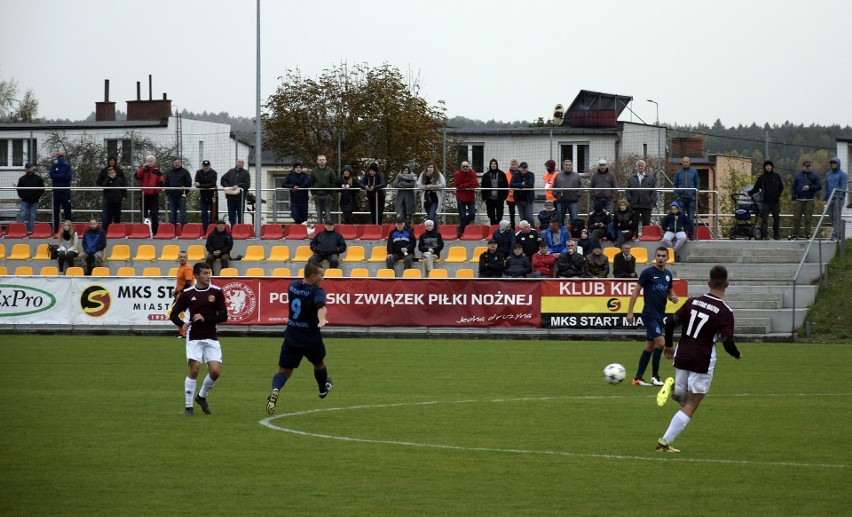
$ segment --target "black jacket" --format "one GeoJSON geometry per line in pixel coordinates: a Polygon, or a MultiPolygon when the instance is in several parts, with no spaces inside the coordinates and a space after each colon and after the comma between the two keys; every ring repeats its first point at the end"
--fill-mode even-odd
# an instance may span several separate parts
{"type": "Polygon", "coordinates": [[[326,229],[326,230],[317,233],[310,242],[310,248],[313,252],[321,254],[340,254],[346,251],[347,245],[342,235],[336,231],[326,229]]]}
{"type": "Polygon", "coordinates": [[[398,256],[404,256],[404,250],[413,257],[414,249],[415,251],[416,240],[411,229],[405,228],[400,231],[395,228],[389,234],[387,245],[387,250],[388,254],[392,254],[398,256]]]}
{"type": "Polygon", "coordinates": [[[187,169],[181,167],[177,169],[172,169],[165,174],[164,186],[166,190],[166,194],[171,197],[180,197],[185,193],[185,189],[189,189],[192,185],[192,177],[187,169]]]}
{"type": "Polygon", "coordinates": [[[505,172],[498,168],[495,172],[488,168],[482,175],[480,183],[483,201],[493,199],[500,201],[505,201],[508,196],[508,191],[509,183],[507,178],[505,172]],[[504,189],[496,191],[496,196],[492,196],[492,189],[494,188],[504,189]],[[492,173],[496,173],[497,182],[495,184],[492,178],[492,173]]]}
{"type": "Polygon", "coordinates": [[[569,278],[576,277],[583,277],[585,274],[585,259],[583,255],[579,253],[570,253],[564,252],[558,257],[556,263],[556,273],[557,277],[569,278]]]}
{"type": "Polygon", "coordinates": [[[107,187],[103,192],[104,199],[109,203],[121,203],[126,194],[126,189],[118,189],[113,187],[123,187],[127,185],[123,176],[116,175],[115,179],[107,177],[102,186],[107,187]]]}
{"type": "Polygon", "coordinates": [[[444,245],[442,236],[438,230],[433,228],[431,231],[426,231],[419,236],[418,248],[421,253],[425,253],[431,248],[433,249],[433,253],[439,257],[444,245]]]}
{"type": "Polygon", "coordinates": [[[503,255],[499,250],[492,254],[487,250],[480,255],[479,262],[479,278],[500,278],[503,276],[505,259],[503,255]]]}
{"type": "Polygon", "coordinates": [[[505,276],[513,278],[524,278],[532,272],[532,265],[529,257],[523,254],[518,256],[513,253],[506,259],[503,273],[504,271],[505,276]]]}
{"type": "Polygon", "coordinates": [[[204,169],[199,169],[196,173],[194,181],[198,184],[196,188],[200,189],[199,197],[202,199],[209,200],[213,199],[217,183],[216,184],[217,176],[217,171],[211,168],[210,170],[205,172],[204,169]]]}
{"type": "Polygon", "coordinates": [[[44,192],[44,183],[42,177],[35,173],[28,175],[26,174],[20,177],[17,186],[19,189],[17,192],[19,198],[28,203],[37,203],[44,192]],[[20,189],[20,187],[41,187],[41,190],[20,189]]]}
{"type": "Polygon", "coordinates": [[[229,254],[233,246],[233,240],[231,234],[226,231],[220,232],[214,229],[207,238],[206,245],[207,252],[213,253],[215,251],[221,251],[222,254],[229,254]]]}
{"type": "Polygon", "coordinates": [[[752,196],[759,191],[762,193],[762,197],[761,202],[766,203],[778,203],[781,197],[784,187],[783,181],[780,175],[773,171],[762,173],[758,178],[753,188],[747,193],[752,196]]]}

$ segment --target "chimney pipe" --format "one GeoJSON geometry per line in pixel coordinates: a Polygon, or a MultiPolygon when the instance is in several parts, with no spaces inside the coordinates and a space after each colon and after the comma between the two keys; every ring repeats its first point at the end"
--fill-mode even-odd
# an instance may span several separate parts
{"type": "Polygon", "coordinates": [[[168,100],[167,95],[167,94],[165,91],[163,94],[163,100],[168,100]]]}
{"type": "Polygon", "coordinates": [[[149,101],[151,101],[153,100],[152,93],[152,76],[153,75],[149,74],[149,101]]]}
{"type": "Polygon", "coordinates": [[[137,96],[137,101],[141,101],[141,82],[139,81],[138,80],[136,84],[137,96]]]}
{"type": "Polygon", "coordinates": [[[104,101],[105,102],[109,102],[109,80],[105,79],[104,101]]]}

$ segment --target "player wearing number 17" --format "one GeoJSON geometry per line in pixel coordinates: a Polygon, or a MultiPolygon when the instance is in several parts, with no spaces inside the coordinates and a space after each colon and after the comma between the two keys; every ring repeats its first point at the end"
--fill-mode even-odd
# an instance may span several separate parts
{"type": "Polygon", "coordinates": [[[668,359],[674,357],[675,377],[667,379],[657,398],[658,405],[663,406],[671,395],[682,407],[673,417],[667,430],[656,446],[657,452],[680,452],[670,445],[680,435],[692,418],[699,405],[709,390],[713,378],[716,361],[716,340],[721,339],[726,352],[737,359],[743,357],[733,341],[734,319],[732,311],[723,300],[728,283],[728,274],[725,267],[717,265],[711,269],[708,284],[711,292],[698,297],[691,298],[666,322],[664,355],[668,359]],[[684,325],[676,351],[673,347],[674,327],[684,325]]]}
{"type": "Polygon", "coordinates": [[[289,316],[279,359],[279,368],[272,380],[272,391],[267,400],[267,414],[274,414],[280,391],[304,357],[314,365],[314,375],[319,391],[319,398],[324,399],[332,387],[332,380],[329,376],[324,361],[326,349],[322,339],[321,330],[327,323],[326,293],[320,286],[325,271],[322,266],[313,262],[308,262],[304,269],[304,278],[293,281],[288,289],[289,307],[289,316]]]}

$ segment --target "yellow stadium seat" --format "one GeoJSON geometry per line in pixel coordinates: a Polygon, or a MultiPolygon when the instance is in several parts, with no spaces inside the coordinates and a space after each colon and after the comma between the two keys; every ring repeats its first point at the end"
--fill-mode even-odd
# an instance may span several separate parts
{"type": "Polygon", "coordinates": [[[102,266],[96,266],[91,270],[90,276],[95,277],[106,277],[110,276],[110,272],[108,267],[102,266]]]}
{"type": "Polygon", "coordinates": [[[49,245],[47,244],[39,244],[37,247],[36,253],[32,260],[50,260],[49,245]]]}
{"type": "Polygon", "coordinates": [[[142,276],[151,277],[158,277],[163,275],[159,267],[152,266],[148,266],[143,269],[142,276]]]}
{"type": "Polygon", "coordinates": [[[430,271],[429,275],[429,279],[443,279],[448,278],[448,271],[444,269],[440,269],[434,268],[430,271]]]}
{"type": "Polygon", "coordinates": [[[450,263],[462,263],[467,261],[467,257],[466,248],[462,246],[450,246],[447,253],[447,257],[443,262],[450,263]]]}
{"type": "Polygon", "coordinates": [[[308,260],[313,254],[309,246],[305,245],[300,245],[302,246],[298,246],[292,260],[295,262],[307,262],[308,260]]]}
{"type": "Polygon", "coordinates": [[[138,247],[135,255],[132,261],[145,261],[147,262],[156,260],[156,250],[154,245],[148,244],[143,244],[138,247]]]}
{"type": "Polygon", "coordinates": [[[643,247],[635,247],[631,249],[631,253],[636,259],[637,264],[648,264],[648,250],[643,247]]]}
{"type": "Polygon", "coordinates": [[[219,276],[226,277],[236,277],[240,276],[238,271],[237,268],[229,267],[225,267],[227,268],[222,268],[219,274],[219,276]]]}
{"type": "Polygon", "coordinates": [[[304,268],[300,268],[298,271],[297,276],[299,278],[304,278],[304,268]]]}
{"type": "Polygon", "coordinates": [[[387,251],[387,247],[384,245],[378,245],[373,247],[368,262],[374,262],[385,263],[388,254],[387,251]]]}
{"type": "Polygon", "coordinates": [[[204,260],[206,256],[206,250],[204,246],[195,244],[197,245],[190,245],[187,250],[188,254],[188,261],[192,263],[199,262],[204,260]]]}
{"type": "Polygon", "coordinates": [[[268,262],[284,262],[288,261],[290,257],[289,248],[285,245],[274,245],[270,250],[269,255],[266,260],[268,262]]]}
{"type": "Polygon", "coordinates": [[[178,267],[173,267],[171,268],[170,268],[167,276],[172,277],[176,277],[178,272],[178,267]]]}
{"type": "Polygon", "coordinates": [[[666,264],[674,264],[675,262],[675,253],[674,248],[670,247],[668,247],[668,258],[666,264]]]}
{"type": "Polygon", "coordinates": [[[612,247],[607,247],[603,249],[604,254],[608,259],[610,263],[612,263],[614,259],[614,257],[620,253],[622,253],[621,252],[620,248],[612,247]]]}
{"type": "Polygon", "coordinates": [[[366,260],[366,252],[364,247],[359,245],[354,245],[348,247],[343,258],[340,260],[343,262],[362,262],[366,260]]]}
{"type": "Polygon", "coordinates": [[[1,243],[0,244],[0,259],[5,259],[6,257],[5,245],[1,243]]]}
{"type": "Polygon", "coordinates": [[[261,277],[265,276],[265,272],[263,268],[259,267],[249,267],[246,271],[245,276],[254,277],[261,277]]]}
{"type": "Polygon", "coordinates": [[[474,249],[471,256],[470,262],[477,263],[478,263],[480,257],[483,252],[487,251],[487,246],[478,246],[474,248],[474,249]]]}
{"type": "Polygon", "coordinates": [[[265,251],[263,246],[259,245],[248,245],[245,254],[242,260],[246,262],[259,262],[265,260],[265,251]]]}
{"type": "Polygon", "coordinates": [[[467,268],[461,268],[457,270],[455,274],[455,278],[475,278],[475,273],[473,269],[467,268]]]}
{"type": "Polygon", "coordinates": [[[365,268],[353,268],[350,272],[350,277],[353,278],[365,278],[369,277],[369,270],[365,268]]]}
{"type": "Polygon", "coordinates": [[[419,269],[411,268],[409,269],[405,269],[403,272],[402,278],[414,278],[418,279],[422,278],[422,271],[419,269]]]}
{"type": "Polygon", "coordinates": [[[395,270],[386,268],[377,269],[376,278],[395,278],[395,270]]]}
{"type": "Polygon", "coordinates": [[[65,273],[66,276],[84,276],[85,273],[82,267],[76,266],[73,266],[66,268],[65,273]]]}
{"type": "Polygon", "coordinates": [[[116,276],[121,277],[130,277],[137,276],[134,267],[130,266],[125,266],[119,268],[116,273],[116,276]]]}
{"type": "Polygon", "coordinates": [[[176,261],[181,248],[177,245],[171,244],[163,245],[158,261],[176,261]]]}
{"type": "Polygon", "coordinates": [[[28,244],[14,244],[12,248],[11,254],[8,256],[8,260],[30,260],[31,258],[30,248],[28,244]]]}
{"type": "Polygon", "coordinates": [[[272,274],[271,276],[276,277],[289,277],[291,276],[291,272],[289,268],[285,267],[277,267],[273,269],[272,274]]]}
{"type": "Polygon", "coordinates": [[[131,256],[130,249],[129,245],[119,244],[113,246],[110,252],[110,254],[107,260],[112,261],[131,261],[131,256]]]}
{"type": "Polygon", "coordinates": [[[0,276],[7,276],[8,274],[8,270],[6,266],[0,266],[0,276]]]}
{"type": "Polygon", "coordinates": [[[41,269],[39,274],[42,276],[57,276],[59,275],[58,268],[57,266],[43,266],[41,269]]]}
{"type": "Polygon", "coordinates": [[[15,276],[33,276],[34,274],[33,268],[30,266],[18,266],[15,270],[15,276]]]}
{"type": "Polygon", "coordinates": [[[338,268],[328,268],[325,270],[324,277],[327,278],[340,278],[344,276],[343,273],[342,269],[338,268]]]}

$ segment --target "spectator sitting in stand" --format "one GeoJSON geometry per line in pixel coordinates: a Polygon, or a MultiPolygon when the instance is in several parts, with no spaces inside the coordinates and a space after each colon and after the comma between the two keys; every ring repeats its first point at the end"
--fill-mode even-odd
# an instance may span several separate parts
{"type": "Polygon", "coordinates": [[[636,271],[636,258],[632,255],[631,250],[632,244],[629,242],[624,242],[621,246],[621,253],[614,256],[613,263],[613,278],[638,278],[636,271]]]}
{"type": "Polygon", "coordinates": [[[594,211],[588,215],[588,225],[590,229],[590,237],[594,240],[598,242],[607,237],[608,229],[611,222],[611,216],[605,209],[604,201],[596,201],[594,207],[594,211]]]}
{"type": "Polygon", "coordinates": [[[499,224],[499,229],[494,232],[492,238],[494,240],[498,243],[498,249],[505,257],[509,257],[511,255],[511,251],[515,243],[515,235],[512,229],[511,229],[509,221],[503,219],[499,224]]]}
{"type": "Polygon", "coordinates": [[[317,233],[312,239],[310,243],[310,248],[314,253],[308,260],[321,266],[322,260],[328,260],[330,268],[338,268],[339,262],[339,255],[345,252],[347,245],[344,238],[339,232],[335,231],[335,225],[333,220],[330,219],[325,221],[325,226],[324,231],[317,233]]]}
{"type": "Polygon", "coordinates": [[[431,272],[434,266],[434,261],[438,260],[444,245],[442,234],[435,228],[435,223],[431,219],[427,219],[424,224],[425,231],[419,237],[418,245],[424,266],[424,272],[427,276],[431,272]]]}
{"type": "Polygon", "coordinates": [[[692,225],[687,216],[681,213],[679,204],[675,201],[670,204],[670,212],[663,219],[661,223],[661,227],[664,233],[662,239],[662,244],[667,247],[675,249],[675,261],[680,262],[680,258],[679,251],[687,241],[687,235],[692,232],[692,225]]]}
{"type": "Polygon", "coordinates": [[[525,255],[523,251],[523,247],[520,243],[516,243],[513,247],[513,252],[506,260],[504,270],[504,276],[511,278],[526,278],[532,271],[531,259],[525,255]]]}
{"type": "Polygon", "coordinates": [[[559,222],[559,214],[554,205],[554,201],[547,200],[544,204],[544,209],[538,213],[538,218],[540,223],[539,227],[542,231],[548,228],[551,220],[555,220],[559,222]]]}
{"type": "Polygon", "coordinates": [[[618,208],[612,215],[610,238],[613,242],[614,246],[620,248],[625,241],[630,241],[634,236],[634,230],[636,227],[635,214],[630,210],[626,200],[620,200],[618,203],[618,208]]]}
{"type": "Polygon", "coordinates": [[[206,245],[207,254],[205,260],[210,267],[211,275],[213,272],[213,265],[217,259],[220,261],[221,268],[228,267],[230,259],[230,252],[233,246],[233,240],[231,235],[228,231],[224,220],[219,219],[216,224],[214,229],[207,238],[206,245]]]}
{"type": "Polygon", "coordinates": [[[607,278],[610,272],[609,263],[607,256],[603,254],[600,243],[593,244],[592,254],[586,257],[585,264],[585,276],[588,278],[607,278]]]}
{"type": "Polygon", "coordinates": [[[410,269],[414,255],[416,240],[411,229],[405,226],[405,219],[400,217],[396,221],[395,227],[388,236],[387,247],[386,267],[394,270],[394,266],[397,261],[403,261],[403,269],[410,269]]]}
{"type": "Polygon", "coordinates": [[[584,257],[590,255],[594,246],[597,241],[590,236],[588,229],[583,229],[580,233],[580,237],[578,241],[577,240],[578,251],[581,251],[584,257]]]}
{"type": "Polygon", "coordinates": [[[86,264],[86,276],[90,275],[93,268],[94,267],[103,265],[104,251],[107,245],[106,234],[103,229],[99,228],[97,220],[93,218],[89,222],[89,227],[84,233],[82,239],[82,252],[79,257],[86,264]]]}
{"type": "Polygon", "coordinates": [[[569,241],[566,246],[567,250],[559,256],[556,262],[556,276],[566,278],[584,277],[585,273],[585,259],[583,255],[575,251],[576,246],[573,241],[569,241]]]}
{"type": "Polygon", "coordinates": [[[542,231],[541,236],[542,241],[547,243],[549,251],[557,257],[566,251],[566,245],[571,239],[566,228],[561,227],[557,219],[552,219],[549,223],[549,228],[542,231]]]}
{"type": "Polygon", "coordinates": [[[532,260],[533,273],[532,273],[531,277],[536,278],[553,278],[555,275],[555,267],[556,257],[549,252],[547,242],[542,240],[539,245],[539,251],[533,255],[532,260]]]}
{"type": "Polygon", "coordinates": [[[529,222],[525,220],[521,220],[519,224],[519,230],[515,237],[515,242],[522,245],[525,255],[530,258],[538,252],[540,239],[538,232],[534,231],[529,222]]]}
{"type": "Polygon", "coordinates": [[[479,278],[499,278],[503,277],[505,259],[504,255],[498,249],[498,242],[493,239],[488,242],[487,250],[482,252],[479,258],[479,278]]]}

